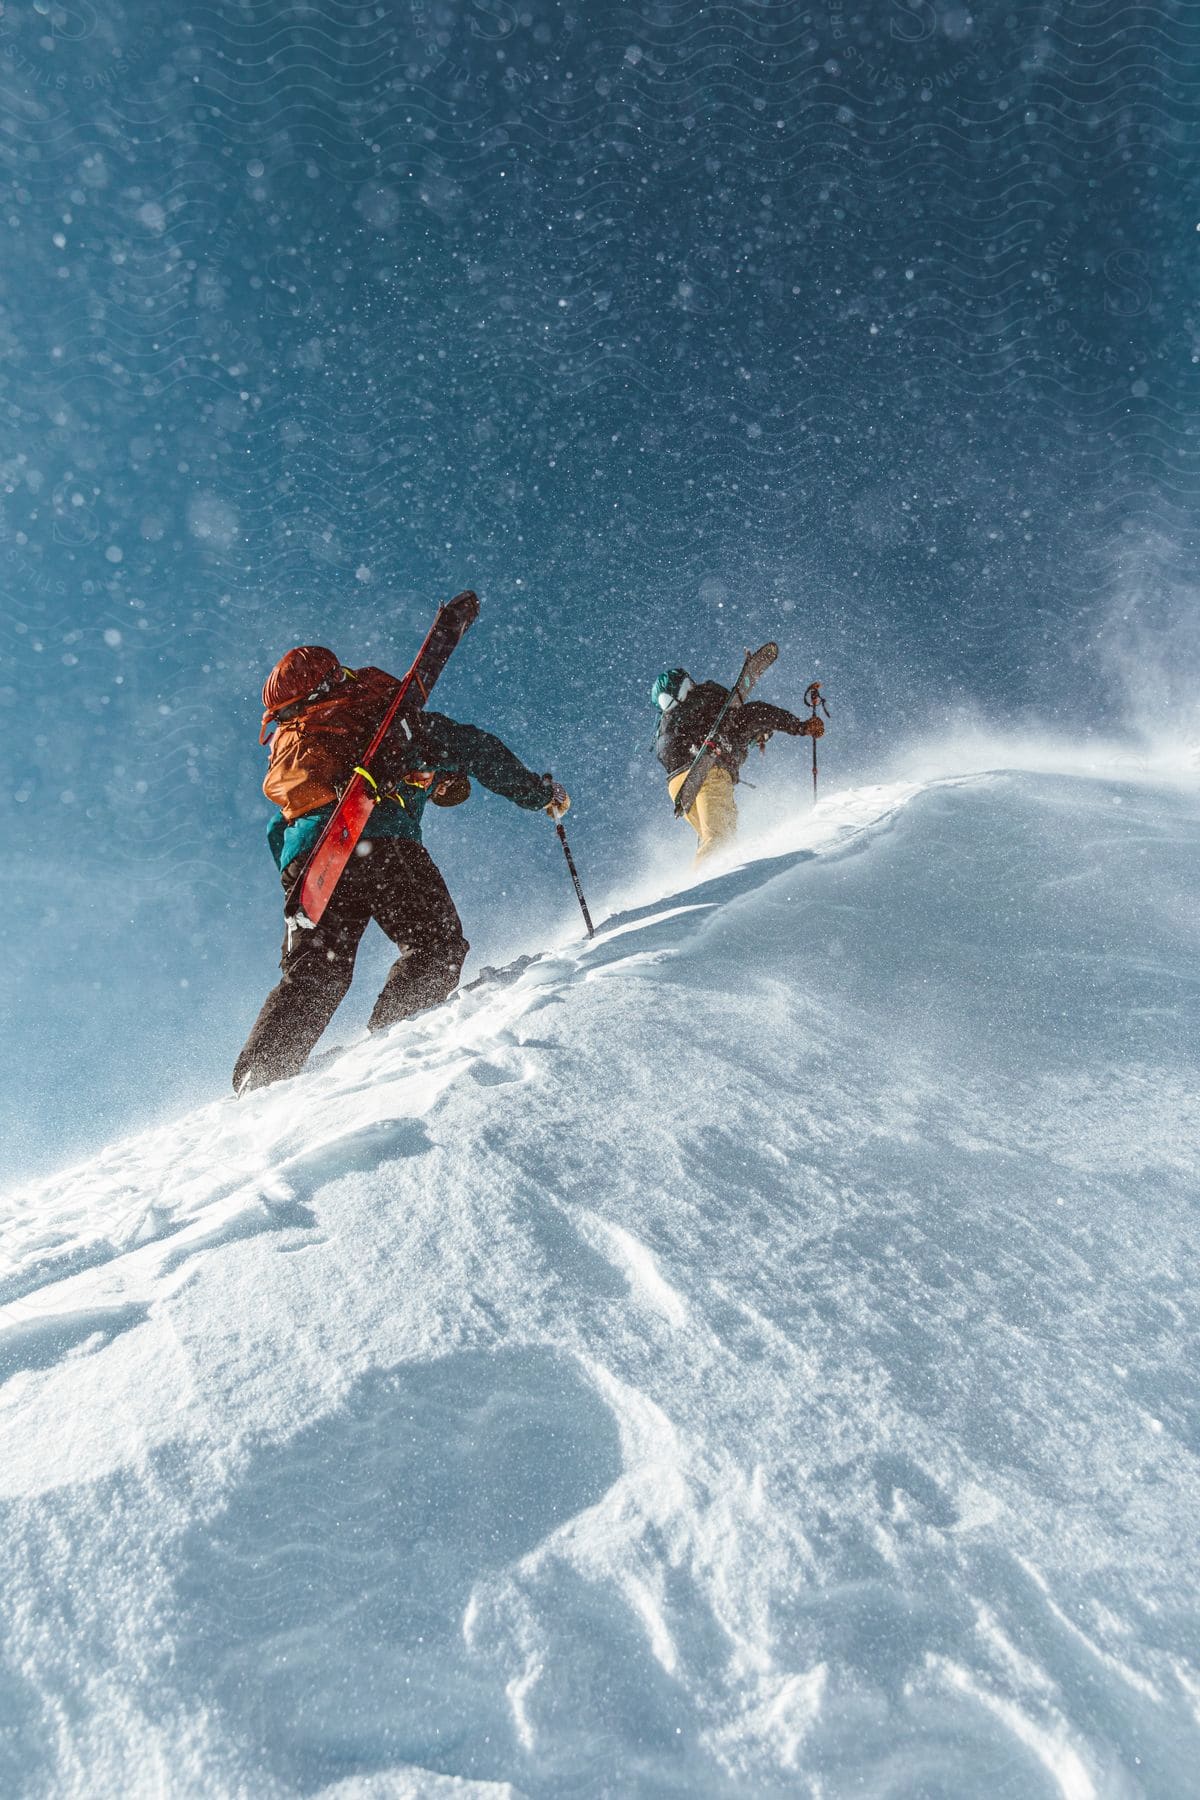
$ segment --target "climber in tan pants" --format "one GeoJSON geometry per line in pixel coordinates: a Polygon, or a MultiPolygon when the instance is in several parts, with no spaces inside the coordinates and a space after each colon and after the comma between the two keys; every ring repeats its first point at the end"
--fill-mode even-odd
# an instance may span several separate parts
{"type": "MultiPolygon", "coordinates": [[[[782,731],[790,735],[820,737],[825,727],[817,717],[802,718],[769,703],[750,701],[726,711],[716,741],[721,759],[709,771],[686,817],[698,836],[697,863],[731,842],[736,834],[738,818],[734,787],[750,746],[756,741],[764,745],[773,732],[782,731]]],[[[711,733],[730,696],[730,690],[712,682],[694,683],[685,669],[665,669],[652,685],[651,696],[661,713],[655,745],[656,755],[668,773],[668,794],[674,800],[694,760],[711,733]]]]}

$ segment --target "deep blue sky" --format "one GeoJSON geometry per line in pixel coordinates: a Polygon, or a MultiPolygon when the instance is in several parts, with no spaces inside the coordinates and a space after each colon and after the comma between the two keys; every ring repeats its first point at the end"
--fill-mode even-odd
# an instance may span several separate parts
{"type": "MultiPolygon", "coordinates": [[[[189,1096],[217,1092],[275,970],[279,899],[265,846],[257,697],[266,668],[295,641],[328,642],[345,661],[405,666],[436,601],[471,584],[485,609],[438,698],[571,786],[577,857],[597,894],[627,867],[647,818],[673,829],[651,758],[646,686],[664,661],[730,679],[745,645],[777,636],[783,653],[764,695],[787,703],[819,672],[835,700],[829,778],[860,772],[904,731],[960,702],[1104,731],[1149,676],[1131,656],[1189,602],[1197,355],[1195,178],[1200,36],[1189,8],[1079,5],[770,4],[290,3],[171,5],[7,0],[0,15],[0,507],[8,925],[0,1067],[13,1163],[43,1165],[189,1096]]],[[[478,951],[511,947],[521,925],[572,903],[545,823],[483,798],[429,833],[478,951]]]]}

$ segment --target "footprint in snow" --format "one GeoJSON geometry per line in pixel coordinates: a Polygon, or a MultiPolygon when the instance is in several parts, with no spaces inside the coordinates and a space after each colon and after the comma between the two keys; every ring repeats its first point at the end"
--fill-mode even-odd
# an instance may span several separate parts
{"type": "Polygon", "coordinates": [[[480,1059],[472,1064],[468,1072],[471,1078],[480,1086],[493,1086],[516,1083],[528,1078],[528,1070],[522,1067],[505,1066],[480,1059]]]}

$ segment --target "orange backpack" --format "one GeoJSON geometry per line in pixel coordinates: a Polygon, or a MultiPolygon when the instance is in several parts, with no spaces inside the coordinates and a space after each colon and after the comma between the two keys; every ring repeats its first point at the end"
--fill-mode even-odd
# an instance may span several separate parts
{"type": "Polygon", "coordinates": [[[398,686],[396,678],[379,669],[368,667],[354,671],[345,670],[345,678],[330,695],[309,705],[279,724],[271,741],[270,760],[262,790],[289,822],[335,802],[345,787],[398,686]]]}

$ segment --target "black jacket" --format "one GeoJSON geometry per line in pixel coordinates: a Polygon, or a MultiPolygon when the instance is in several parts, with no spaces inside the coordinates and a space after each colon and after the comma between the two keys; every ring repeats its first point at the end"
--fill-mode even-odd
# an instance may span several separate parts
{"type": "MultiPolygon", "coordinates": [[[[683,701],[664,714],[658,728],[654,752],[670,776],[688,768],[706,741],[731,690],[710,681],[694,686],[683,701]]],[[[723,721],[717,743],[721,763],[736,779],[752,744],[779,730],[790,735],[803,735],[805,722],[792,713],[767,703],[750,701],[730,708],[723,721]]]]}
{"type": "Polygon", "coordinates": [[[402,726],[393,728],[380,754],[378,772],[382,784],[408,771],[420,770],[462,774],[477,779],[487,788],[527,810],[543,808],[553,796],[553,778],[530,771],[499,739],[487,732],[438,713],[421,709],[411,716],[407,734],[402,726]]]}

